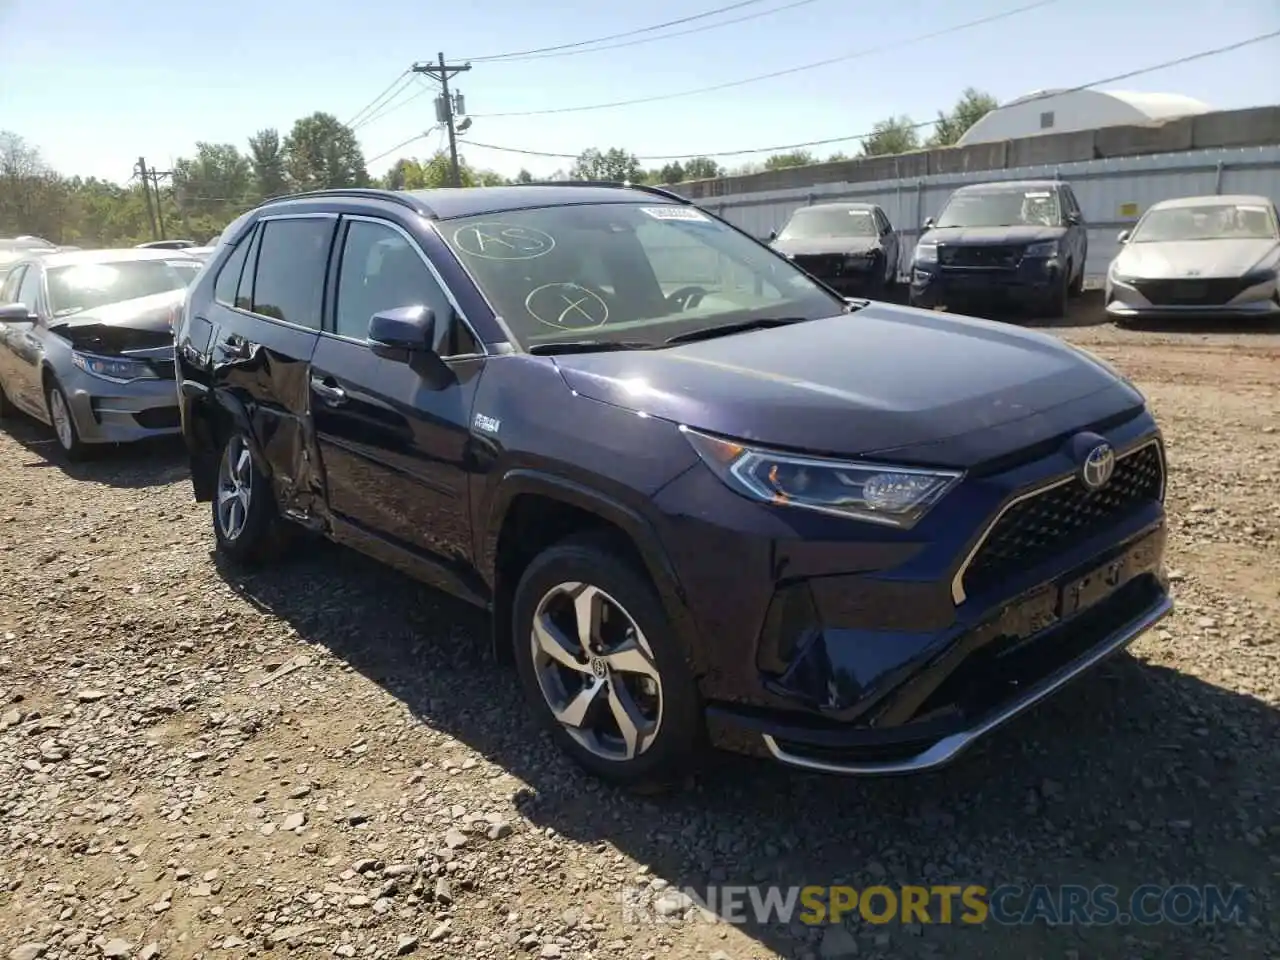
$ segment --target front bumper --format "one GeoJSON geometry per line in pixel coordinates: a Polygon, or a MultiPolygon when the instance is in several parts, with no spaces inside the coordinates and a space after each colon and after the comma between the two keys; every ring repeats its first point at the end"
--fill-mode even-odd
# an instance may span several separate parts
{"type": "Polygon", "coordinates": [[[911,271],[910,294],[912,305],[925,308],[954,307],[972,304],[993,304],[1029,307],[1044,305],[1050,302],[1061,286],[1061,266],[1056,259],[1024,259],[1013,269],[974,269],[941,267],[937,264],[914,264],[911,271]]]}
{"type": "Polygon", "coordinates": [[[728,491],[709,471],[691,470],[653,498],[662,518],[658,529],[683,589],[711,741],[719,746],[813,768],[855,773],[900,772],[936,766],[1127,643],[1168,611],[1162,568],[1165,541],[1163,449],[1149,413],[1091,426],[1118,451],[1116,474],[1100,492],[1084,491],[1067,450],[1029,452],[998,471],[970,476],[911,531],[897,531],[749,501],[728,491]],[[1054,539],[1035,540],[1052,527],[1054,539]]]}
{"type": "Polygon", "coordinates": [[[170,379],[141,380],[126,384],[112,383],[77,370],[63,381],[68,400],[81,442],[92,444],[124,443],[177,434],[180,428],[176,382],[170,379]]]}
{"type": "Polygon", "coordinates": [[[1205,299],[1211,302],[1195,302],[1183,303],[1153,302],[1136,288],[1114,277],[1109,277],[1105,286],[1105,309],[1109,318],[1121,320],[1146,319],[1211,318],[1264,319],[1280,317],[1280,291],[1276,282],[1257,285],[1241,292],[1224,302],[1214,303],[1211,295],[1205,299]]]}

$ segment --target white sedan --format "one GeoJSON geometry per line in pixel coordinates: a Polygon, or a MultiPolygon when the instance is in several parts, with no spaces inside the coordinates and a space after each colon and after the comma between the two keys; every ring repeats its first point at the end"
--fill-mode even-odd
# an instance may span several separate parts
{"type": "Polygon", "coordinates": [[[1259,196],[1203,196],[1163,201],[1150,207],[1131,231],[1120,233],[1121,251],[1109,267],[1105,287],[1106,314],[1120,324],[1149,317],[1201,316],[1280,317],[1280,215],[1271,199],[1259,196]]]}

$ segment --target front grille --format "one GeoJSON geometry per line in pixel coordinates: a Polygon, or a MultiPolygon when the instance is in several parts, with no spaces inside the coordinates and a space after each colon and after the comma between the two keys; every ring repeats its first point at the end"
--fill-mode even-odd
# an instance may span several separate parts
{"type": "Polygon", "coordinates": [[[846,255],[821,254],[819,255],[795,255],[793,261],[803,270],[820,278],[843,275],[846,268],[846,255]]]}
{"type": "Polygon", "coordinates": [[[1228,303],[1250,285],[1239,278],[1188,279],[1137,280],[1132,285],[1152,304],[1158,306],[1221,306],[1228,303]]]}
{"type": "Polygon", "coordinates": [[[954,246],[941,245],[939,252],[939,258],[942,265],[947,266],[981,268],[999,268],[1006,269],[1016,267],[1021,259],[1023,248],[1018,246],[999,245],[954,246]]]}
{"type": "Polygon", "coordinates": [[[141,428],[154,430],[159,429],[170,429],[177,428],[180,424],[180,415],[177,406],[171,407],[157,407],[139,411],[132,415],[141,428]]]}
{"type": "Polygon", "coordinates": [[[1002,514],[974,556],[964,576],[965,593],[981,592],[1013,573],[1030,568],[1096,534],[1115,521],[1160,498],[1164,469],[1160,451],[1155,443],[1118,458],[1112,479],[1100,490],[1090,490],[1077,478],[1017,502],[1002,514]]]}

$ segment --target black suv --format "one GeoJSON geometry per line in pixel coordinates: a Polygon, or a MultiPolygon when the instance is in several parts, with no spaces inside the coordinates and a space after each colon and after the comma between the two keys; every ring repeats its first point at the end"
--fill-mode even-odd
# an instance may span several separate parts
{"type": "Polygon", "coordinates": [[[1102,362],[1051,337],[998,324],[840,297],[757,240],[668,192],[624,185],[541,185],[411,192],[348,190],[298,195],[266,203],[229,226],[189,296],[176,339],[183,427],[197,499],[210,501],[218,549],[234,561],[263,562],[302,527],[349,545],[492,611],[495,652],[513,658],[531,706],[569,753],[592,772],[621,783],[663,781],[685,770],[704,742],[760,753],[799,767],[854,774],[934,767],[1133,639],[1171,609],[1163,574],[1165,468],[1161,435],[1139,392],[1102,362]]]}
{"type": "Polygon", "coordinates": [[[1069,297],[1079,295],[1083,290],[1088,252],[1088,235],[1080,206],[1070,185],[1060,181],[1009,181],[968,186],[955,190],[936,219],[928,218],[913,257],[910,285],[910,302],[914,306],[960,308],[982,305],[1015,306],[1059,319],[1066,313],[1069,297]]]}
{"type": "Polygon", "coordinates": [[[898,278],[900,251],[899,237],[882,208],[875,204],[848,202],[832,202],[801,207],[792,214],[780,234],[771,235],[771,245],[811,275],[842,293],[860,295],[885,294],[895,286],[898,278]]]}

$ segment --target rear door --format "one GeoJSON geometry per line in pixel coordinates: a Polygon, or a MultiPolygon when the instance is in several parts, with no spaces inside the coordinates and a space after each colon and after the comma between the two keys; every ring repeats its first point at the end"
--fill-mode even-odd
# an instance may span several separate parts
{"type": "Polygon", "coordinates": [[[215,389],[226,394],[247,419],[254,438],[272,474],[279,509],[301,520],[309,519],[322,493],[319,487],[309,421],[309,370],[323,316],[327,267],[337,223],[337,214],[295,214],[263,218],[227,260],[215,283],[215,304],[211,310],[213,378],[215,389]]]}
{"type": "Polygon", "coordinates": [[[323,463],[329,508],[338,536],[371,550],[370,537],[426,563],[417,573],[455,592],[472,567],[468,480],[471,416],[475,390],[484,366],[484,349],[424,252],[406,230],[389,220],[364,215],[344,217],[335,262],[334,307],[313,359],[310,384],[314,427],[323,463]],[[438,350],[449,375],[433,383],[405,363],[376,356],[366,343],[370,319],[377,312],[407,306],[430,306],[436,318],[438,350]]]}
{"type": "Polygon", "coordinates": [[[891,281],[897,278],[901,266],[900,261],[901,255],[899,238],[887,216],[881,208],[877,207],[874,211],[887,261],[891,266],[891,272],[887,278],[891,281]]]}
{"type": "Polygon", "coordinates": [[[1068,227],[1068,242],[1073,263],[1077,265],[1078,274],[1083,278],[1087,266],[1088,244],[1088,229],[1083,217],[1083,213],[1072,188],[1064,183],[1062,189],[1063,208],[1068,215],[1074,214],[1079,222],[1068,227]]]}

